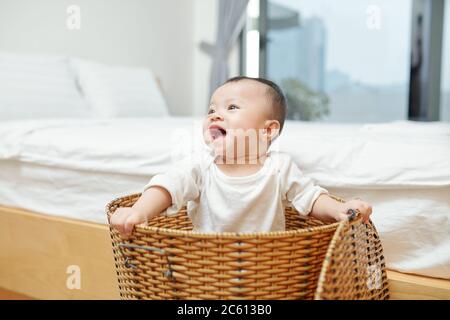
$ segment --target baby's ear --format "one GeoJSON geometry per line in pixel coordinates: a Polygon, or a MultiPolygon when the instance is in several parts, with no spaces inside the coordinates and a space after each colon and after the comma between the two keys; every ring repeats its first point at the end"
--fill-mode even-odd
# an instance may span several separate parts
{"type": "Polygon", "coordinates": [[[267,120],[265,123],[265,128],[263,132],[265,134],[272,140],[274,140],[279,134],[280,125],[278,121],[276,120],[267,120]]]}

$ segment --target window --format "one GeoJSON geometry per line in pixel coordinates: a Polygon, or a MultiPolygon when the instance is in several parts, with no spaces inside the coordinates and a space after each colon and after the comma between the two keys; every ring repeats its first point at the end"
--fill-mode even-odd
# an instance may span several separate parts
{"type": "MultiPolygon", "coordinates": [[[[273,80],[282,87],[288,99],[289,105],[288,118],[311,121],[334,122],[379,122],[408,119],[408,97],[409,87],[411,16],[412,0],[345,0],[341,1],[323,0],[250,0],[249,8],[254,1],[259,3],[259,12],[253,13],[250,29],[255,30],[255,17],[259,18],[259,30],[262,41],[256,42],[263,54],[259,56],[259,75],[273,80]]],[[[251,50],[247,41],[246,61],[255,61],[249,58],[251,50]]]]}
{"type": "Polygon", "coordinates": [[[445,4],[444,13],[444,22],[443,43],[442,66],[441,84],[441,88],[440,119],[443,121],[450,121],[450,0],[447,0],[445,4]]]}

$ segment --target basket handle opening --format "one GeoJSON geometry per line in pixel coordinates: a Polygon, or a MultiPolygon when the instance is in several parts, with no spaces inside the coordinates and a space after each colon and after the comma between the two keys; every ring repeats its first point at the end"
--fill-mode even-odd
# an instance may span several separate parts
{"type": "MultiPolygon", "coordinates": [[[[155,247],[138,245],[123,243],[119,243],[118,245],[120,249],[124,248],[131,249],[141,249],[149,251],[158,252],[166,256],[168,266],[168,270],[164,271],[164,276],[169,279],[174,279],[173,275],[172,266],[167,252],[163,249],[157,248],[155,247]]],[[[130,262],[130,258],[126,256],[122,250],[121,250],[123,255],[125,256],[125,265],[127,268],[131,268],[135,269],[138,267],[131,263],[130,262]]]]}

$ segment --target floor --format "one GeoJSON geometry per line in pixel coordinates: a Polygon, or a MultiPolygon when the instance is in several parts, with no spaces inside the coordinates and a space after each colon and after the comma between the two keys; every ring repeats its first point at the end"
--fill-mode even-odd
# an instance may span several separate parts
{"type": "Polygon", "coordinates": [[[0,300],[34,300],[33,298],[14,292],[6,290],[7,289],[0,288],[0,300]]]}

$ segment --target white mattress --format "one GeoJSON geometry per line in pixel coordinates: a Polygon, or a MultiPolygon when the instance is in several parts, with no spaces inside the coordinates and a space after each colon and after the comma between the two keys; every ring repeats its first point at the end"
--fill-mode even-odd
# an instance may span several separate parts
{"type": "MultiPolygon", "coordinates": [[[[450,125],[444,124],[398,122],[378,125],[337,125],[295,122],[287,122],[283,133],[275,147],[290,152],[301,169],[332,193],[346,198],[360,197],[372,203],[374,208],[372,218],[380,234],[384,247],[387,264],[390,269],[450,279],[450,125]]],[[[163,121],[159,119],[32,121],[0,123],[0,204],[16,206],[48,214],[102,223],[106,223],[104,208],[106,203],[118,196],[139,191],[151,176],[166,169],[172,161],[194,150],[205,150],[200,138],[199,118],[170,118],[163,121]]]]}

